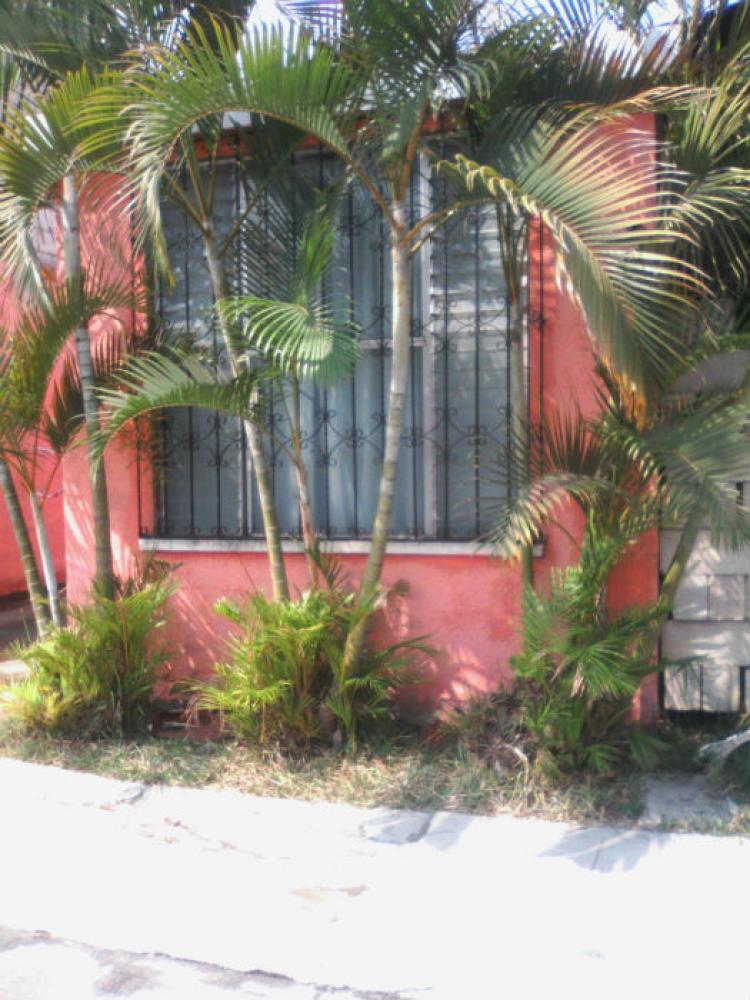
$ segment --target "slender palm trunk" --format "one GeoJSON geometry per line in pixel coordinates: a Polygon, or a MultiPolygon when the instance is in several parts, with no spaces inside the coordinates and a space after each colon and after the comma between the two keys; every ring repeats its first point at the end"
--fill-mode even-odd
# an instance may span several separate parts
{"type": "MultiPolygon", "coordinates": [[[[519,460],[525,463],[528,471],[530,459],[529,452],[530,448],[525,365],[523,339],[523,319],[520,300],[511,298],[510,305],[509,350],[510,399],[511,417],[512,447],[517,450],[519,460]]],[[[521,565],[522,579],[524,587],[533,587],[533,555],[532,546],[526,544],[521,551],[521,565]]],[[[517,488],[517,484],[510,482],[511,489],[517,488]]]]}
{"type": "MultiPolygon", "coordinates": [[[[92,504],[95,553],[95,583],[105,598],[114,599],[115,586],[110,528],[109,504],[104,463],[96,460],[94,453],[94,443],[100,429],[98,406],[95,393],[94,374],[88,326],[82,325],[75,331],[74,340],[78,363],[83,401],[84,417],[92,495],[92,504]]],[[[71,174],[63,179],[62,210],[62,220],[63,250],[66,279],[80,284],[83,279],[81,260],[80,231],[78,201],[75,179],[71,174]]]]}
{"type": "MultiPolygon", "coordinates": [[[[411,310],[411,259],[410,248],[402,238],[405,227],[406,212],[404,201],[396,200],[391,207],[396,230],[392,234],[391,259],[393,299],[392,326],[392,360],[383,459],[378,500],[369,553],[358,594],[358,603],[360,607],[372,600],[380,581],[388,539],[396,489],[397,470],[401,444],[404,409],[409,372],[409,349],[411,310]]],[[[352,671],[359,659],[364,645],[368,623],[365,617],[354,627],[347,638],[342,667],[343,672],[352,671]]]]}
{"type": "MultiPolygon", "coordinates": [[[[509,351],[510,411],[512,447],[517,453],[513,466],[523,464],[530,472],[530,444],[527,382],[524,352],[524,325],[521,269],[526,263],[528,223],[519,223],[518,217],[502,206],[496,205],[496,215],[509,311],[509,351]],[[523,235],[517,231],[523,224],[523,235]]],[[[521,552],[521,571],[524,588],[533,587],[533,546],[524,546],[521,552]]],[[[517,489],[519,485],[511,481],[509,485],[511,490],[517,489]]]]}
{"type": "Polygon", "coordinates": [[[50,623],[49,611],[43,586],[40,577],[30,537],[17,492],[10,470],[6,462],[0,458],[0,490],[3,496],[20,556],[37,630],[40,637],[47,631],[50,623]]]}
{"type": "MultiPolygon", "coordinates": [[[[250,418],[243,421],[252,459],[261,507],[274,600],[288,600],[289,590],[281,543],[281,537],[271,476],[259,428],[250,418]]],[[[222,261],[212,232],[206,227],[203,233],[204,244],[214,296],[217,303],[223,302],[229,295],[222,261]]],[[[241,371],[228,323],[221,308],[219,312],[221,330],[232,374],[236,377],[241,371]]]]}
{"type": "Polygon", "coordinates": [[[291,440],[295,476],[298,490],[300,518],[303,540],[308,568],[308,576],[311,588],[316,588],[319,583],[319,545],[315,529],[310,496],[308,475],[302,452],[302,433],[299,379],[293,374],[291,380],[292,402],[292,417],[291,440]]]}
{"type": "Polygon", "coordinates": [[[29,500],[40,556],[49,605],[49,611],[53,625],[58,628],[62,627],[63,623],[56,572],[47,530],[42,511],[35,493],[32,489],[29,493],[29,500]]]}

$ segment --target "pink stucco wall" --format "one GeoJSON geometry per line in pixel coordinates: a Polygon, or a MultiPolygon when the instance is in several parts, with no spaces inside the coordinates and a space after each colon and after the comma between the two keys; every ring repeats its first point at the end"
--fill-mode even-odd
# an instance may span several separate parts
{"type": "MultiPolygon", "coordinates": [[[[65,576],[64,523],[62,492],[62,470],[50,448],[43,442],[38,442],[38,473],[36,481],[38,501],[42,506],[58,581],[63,581],[65,576]]],[[[4,501],[0,498],[0,597],[25,591],[26,585],[20,558],[4,501]]],[[[17,300],[8,281],[0,279],[0,336],[11,336],[18,315],[17,300]]],[[[34,532],[25,491],[17,484],[19,495],[27,524],[33,539],[34,532]]]]}
{"type": "MultiPolygon", "coordinates": [[[[43,504],[43,513],[50,541],[58,581],[65,580],[65,532],[62,493],[62,471],[59,465],[49,481],[49,469],[42,469],[37,481],[39,502],[43,504]]],[[[4,501],[0,497],[0,597],[25,591],[26,585],[20,558],[4,501]]],[[[27,525],[33,538],[33,526],[26,496],[19,485],[18,490],[27,525]]],[[[43,465],[49,465],[51,461],[46,455],[43,459],[43,465]]]]}
{"type": "MultiPolygon", "coordinates": [[[[439,654],[424,667],[424,682],[410,699],[415,712],[492,688],[509,676],[509,657],[517,650],[521,589],[520,566],[482,554],[432,555],[416,552],[387,555],[383,580],[387,586],[403,580],[410,586],[408,595],[395,601],[381,630],[397,637],[426,635],[439,654]]],[[[156,551],[157,557],[173,564],[178,587],[169,631],[174,653],[170,667],[171,676],[205,673],[222,653],[228,626],[211,608],[220,596],[240,598],[255,588],[267,588],[269,580],[265,553],[248,551],[196,552],[187,546],[181,551],[156,551]]],[[[544,305],[543,358],[540,354],[540,324],[532,324],[530,343],[532,418],[538,419],[539,401],[546,416],[556,409],[577,406],[585,413],[593,412],[592,354],[577,306],[556,287],[554,256],[548,243],[540,268],[538,235],[532,238],[532,315],[539,310],[541,291],[544,305]]],[[[94,566],[90,514],[90,495],[84,450],[78,449],[65,458],[64,469],[67,571],[69,598],[76,603],[86,599],[94,566]]],[[[107,457],[114,550],[118,574],[128,574],[139,557],[137,472],[132,437],[112,446],[107,457]]],[[[614,574],[608,591],[613,609],[649,600],[656,595],[658,580],[656,538],[649,536],[632,552],[614,574]]],[[[565,532],[552,529],[545,539],[544,556],[535,560],[535,579],[543,587],[552,566],[562,566],[576,557],[575,545],[565,532]]],[[[287,557],[291,585],[302,590],[307,582],[303,558],[293,553],[287,557]]],[[[646,689],[634,707],[635,717],[651,718],[656,708],[655,687],[646,689]]],[[[360,555],[339,556],[353,584],[357,582],[366,558],[360,555]]],[[[560,518],[574,536],[578,525],[572,510],[560,518]]]]}

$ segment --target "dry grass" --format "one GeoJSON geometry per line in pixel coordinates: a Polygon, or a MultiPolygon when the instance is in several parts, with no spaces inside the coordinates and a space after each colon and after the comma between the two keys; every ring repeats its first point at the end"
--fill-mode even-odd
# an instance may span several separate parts
{"type": "MultiPolygon", "coordinates": [[[[435,748],[414,737],[398,734],[363,745],[355,755],[331,750],[302,756],[266,751],[232,741],[200,742],[181,739],[79,740],[24,733],[18,726],[0,716],[0,755],[141,782],[232,789],[255,795],[344,802],[358,806],[460,811],[486,815],[509,814],[575,822],[628,824],[637,821],[642,809],[643,775],[630,772],[603,777],[585,776],[555,784],[533,776],[527,778],[512,757],[493,755],[464,738],[435,748]]],[[[718,834],[750,834],[750,745],[711,777],[717,792],[730,794],[737,807],[731,819],[699,819],[665,829],[718,834]]],[[[657,733],[667,745],[658,770],[665,774],[697,770],[696,749],[705,742],[722,737],[738,720],[704,719],[663,724],[657,733]]]]}
{"type": "Polygon", "coordinates": [[[296,758],[276,752],[263,752],[236,742],[197,742],[167,739],[77,741],[22,733],[7,720],[0,720],[0,755],[136,781],[239,790],[250,794],[313,800],[343,801],[354,805],[428,810],[451,810],[490,815],[502,813],[587,822],[625,822],[634,820],[640,812],[639,782],[634,775],[603,779],[583,778],[560,787],[526,780],[519,770],[495,768],[476,755],[453,747],[431,748],[413,738],[396,738],[365,746],[354,755],[331,751],[296,758]]]}

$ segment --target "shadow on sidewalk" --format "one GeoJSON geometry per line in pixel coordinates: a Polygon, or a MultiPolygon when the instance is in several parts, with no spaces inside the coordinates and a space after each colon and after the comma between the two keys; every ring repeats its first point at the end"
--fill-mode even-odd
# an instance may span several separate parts
{"type": "Polygon", "coordinates": [[[558,843],[544,852],[544,856],[568,858],[579,866],[588,870],[606,874],[617,870],[626,871],[634,869],[649,853],[661,850],[664,839],[663,835],[638,830],[603,827],[601,828],[582,828],[569,831],[562,836],[558,843]]]}

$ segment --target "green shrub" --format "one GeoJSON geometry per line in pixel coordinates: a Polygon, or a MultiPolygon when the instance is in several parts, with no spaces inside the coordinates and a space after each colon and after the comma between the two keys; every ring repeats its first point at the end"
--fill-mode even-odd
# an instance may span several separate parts
{"type": "Polygon", "coordinates": [[[606,590],[609,576],[628,543],[618,531],[609,532],[591,516],[585,528],[577,565],[554,571],[546,595],[527,587],[522,604],[521,652],[510,660],[514,673],[513,685],[452,713],[445,722],[446,733],[482,755],[511,761],[514,754],[522,765],[552,779],[582,771],[606,773],[627,761],[643,768],[652,765],[663,747],[660,741],[626,722],[631,703],[644,677],[658,668],[642,658],[643,637],[664,611],[658,602],[613,615],[606,608],[606,590]]]}
{"type": "Polygon", "coordinates": [[[554,775],[577,770],[609,771],[626,756],[644,766],[657,748],[657,741],[625,724],[630,705],[644,677],[657,668],[638,656],[643,634],[662,613],[657,602],[610,616],[606,608],[606,584],[610,572],[623,550],[616,539],[600,536],[590,524],[582,545],[579,564],[553,573],[548,594],[541,595],[528,588],[524,596],[520,654],[510,660],[515,674],[514,692],[520,708],[522,725],[535,746],[537,767],[554,775]]]}
{"type": "Polygon", "coordinates": [[[414,653],[428,651],[419,639],[400,642],[377,650],[368,644],[355,675],[344,674],[343,652],[348,632],[364,616],[371,617],[378,607],[355,608],[354,595],[335,585],[330,588],[303,592],[296,601],[273,602],[257,591],[243,607],[223,599],[215,609],[241,630],[228,641],[228,661],[216,665],[213,682],[198,684],[195,707],[219,712],[227,729],[235,735],[263,744],[279,742],[298,746],[344,739],[353,746],[361,728],[386,716],[394,689],[414,678],[411,661],[414,653]]]}
{"type": "Polygon", "coordinates": [[[154,640],[154,632],[166,623],[165,603],[174,590],[160,570],[150,582],[141,577],[130,579],[121,584],[114,601],[97,594],[90,605],[70,609],[71,624],[64,628],[56,629],[32,645],[18,650],[17,654],[28,666],[30,674],[27,680],[10,688],[6,697],[7,713],[25,727],[57,733],[91,736],[142,731],[150,719],[153,683],[158,669],[168,657],[166,648],[154,640]]]}

